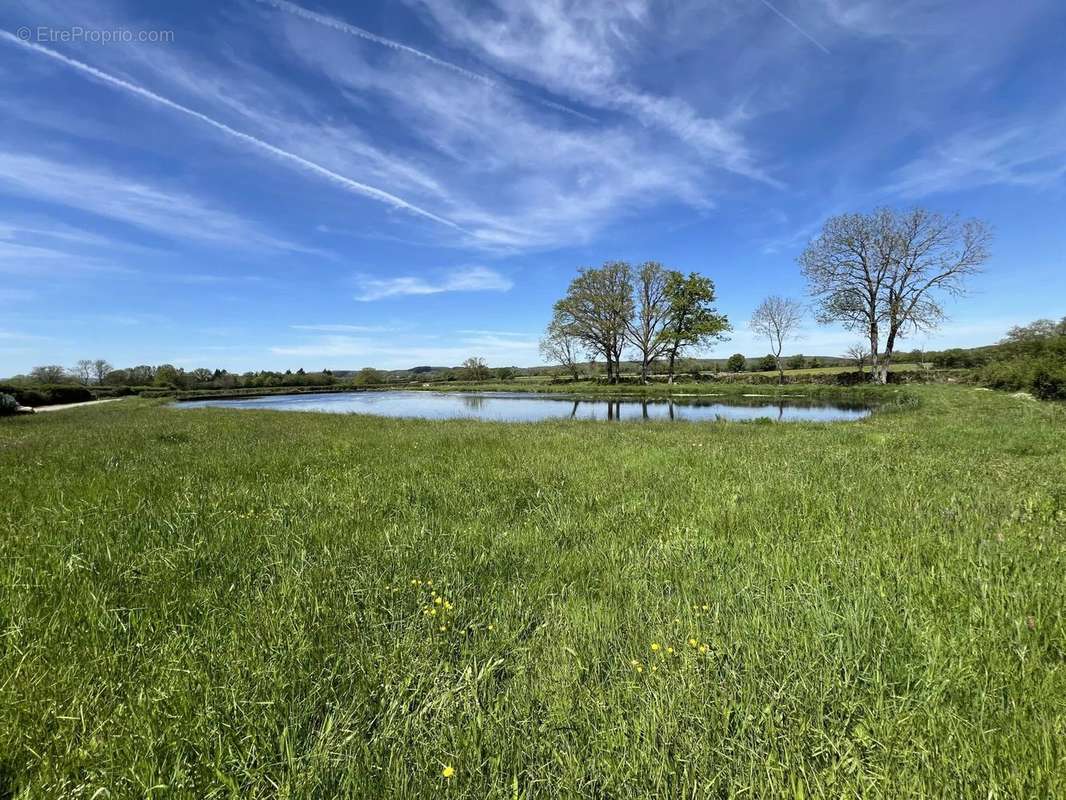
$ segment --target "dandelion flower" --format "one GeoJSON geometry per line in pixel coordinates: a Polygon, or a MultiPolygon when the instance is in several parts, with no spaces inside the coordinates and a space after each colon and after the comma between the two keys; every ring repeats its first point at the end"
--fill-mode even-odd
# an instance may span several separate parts
{"type": "Polygon", "coordinates": [[[493,624],[489,624],[488,626],[487,624],[487,630],[492,631],[496,630],[495,629],[495,627],[493,624]]]}
{"type": "Polygon", "coordinates": [[[704,644],[701,644],[699,648],[700,652],[705,654],[708,652],[709,648],[707,644],[703,643],[704,644]]]}
{"type": "Polygon", "coordinates": [[[437,608],[431,608],[429,611],[429,615],[432,616],[436,616],[437,612],[437,608]]]}
{"type": "Polygon", "coordinates": [[[688,644],[693,648],[697,648],[698,644],[697,640],[693,638],[688,639],[688,644]]]}
{"type": "Polygon", "coordinates": [[[666,649],[667,654],[672,655],[673,655],[675,651],[673,647],[667,647],[667,651],[666,649]]]}
{"type": "Polygon", "coordinates": [[[428,580],[426,585],[431,587],[433,586],[433,582],[432,580],[428,580]]]}
{"type": "Polygon", "coordinates": [[[441,773],[443,778],[448,779],[452,778],[455,774],[455,768],[451,765],[446,765],[443,769],[441,773]]]}
{"type": "Polygon", "coordinates": [[[635,668],[638,673],[642,673],[645,669],[640,665],[638,664],[635,668]]]}
{"type": "Polygon", "coordinates": [[[442,605],[443,601],[441,597],[437,596],[435,597],[434,598],[434,603],[437,605],[442,605]]]}
{"type": "Polygon", "coordinates": [[[654,652],[658,652],[661,648],[660,644],[656,642],[653,642],[650,647],[651,651],[654,652]]]}

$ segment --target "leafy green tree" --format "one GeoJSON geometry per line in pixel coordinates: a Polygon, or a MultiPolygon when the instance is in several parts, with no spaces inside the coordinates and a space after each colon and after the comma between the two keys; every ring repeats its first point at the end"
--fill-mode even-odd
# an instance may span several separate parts
{"type": "Polygon", "coordinates": [[[576,338],[589,353],[603,355],[606,363],[608,382],[613,383],[617,381],[621,355],[625,345],[628,324],[633,315],[631,268],[625,261],[607,262],[598,269],[589,268],[581,269],[568,288],[566,296],[555,303],[553,320],[570,336],[576,338]]]}
{"type": "Polygon", "coordinates": [[[728,358],[726,362],[726,367],[729,372],[740,372],[744,371],[746,363],[746,359],[744,355],[740,353],[735,353],[728,358]]]}
{"type": "Polygon", "coordinates": [[[464,361],[461,368],[462,370],[463,379],[469,381],[483,381],[488,379],[490,375],[489,369],[482,358],[478,357],[471,357],[464,361]]]}
{"type": "Polygon", "coordinates": [[[31,378],[35,381],[40,383],[51,384],[61,383],[65,380],[67,373],[64,367],[57,365],[34,366],[30,373],[31,378]]]}
{"type": "Polygon", "coordinates": [[[372,367],[364,367],[358,371],[353,380],[354,384],[360,386],[375,385],[379,385],[386,382],[386,377],[384,373],[372,367]]]}
{"type": "Polygon", "coordinates": [[[667,343],[665,353],[668,364],[669,383],[674,382],[676,360],[688,350],[698,348],[714,340],[724,340],[727,332],[731,329],[726,316],[718,313],[713,304],[716,298],[714,284],[710,279],[695,272],[685,276],[678,272],[671,272],[668,277],[665,293],[669,303],[669,320],[663,335],[667,343]]]}
{"type": "Polygon", "coordinates": [[[184,375],[183,371],[169,364],[166,364],[156,367],[153,382],[154,386],[180,388],[184,382],[184,375]]]}
{"type": "Polygon", "coordinates": [[[790,370],[799,370],[804,368],[806,361],[802,354],[796,354],[788,359],[787,365],[790,370]]]}
{"type": "Polygon", "coordinates": [[[783,383],[783,371],[779,370],[779,364],[778,358],[773,354],[767,354],[760,359],[757,365],[757,371],[767,372],[771,372],[778,369],[780,373],[780,379],[783,383]]]}

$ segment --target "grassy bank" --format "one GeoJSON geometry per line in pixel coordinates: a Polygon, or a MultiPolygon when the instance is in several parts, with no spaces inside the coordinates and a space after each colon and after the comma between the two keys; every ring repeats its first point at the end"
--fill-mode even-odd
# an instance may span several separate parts
{"type": "Polygon", "coordinates": [[[778,398],[814,399],[876,405],[909,405],[919,402],[919,395],[906,387],[897,386],[861,385],[848,387],[825,384],[791,384],[781,385],[774,383],[754,385],[740,383],[708,382],[651,383],[644,385],[637,383],[610,384],[586,380],[560,380],[552,381],[541,380],[505,381],[485,381],[481,382],[461,381],[427,384],[416,387],[397,387],[425,391],[558,393],[584,397],[642,397],[653,398],[686,397],[717,397],[738,399],[747,396],[778,398]]]}
{"type": "Polygon", "coordinates": [[[206,409],[177,411],[142,398],[0,423],[0,797],[777,797],[1048,797],[1066,794],[1066,631],[1061,584],[1066,570],[1066,410],[962,387],[908,387],[921,404],[854,424],[547,423],[516,425],[206,409]]]}

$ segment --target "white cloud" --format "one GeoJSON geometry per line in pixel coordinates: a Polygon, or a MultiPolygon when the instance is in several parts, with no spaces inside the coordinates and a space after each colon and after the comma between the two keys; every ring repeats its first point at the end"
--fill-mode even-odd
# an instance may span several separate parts
{"type": "Polygon", "coordinates": [[[472,266],[454,270],[435,281],[412,276],[383,279],[364,276],[357,278],[361,291],[357,299],[363,301],[372,301],[396,296],[413,295],[427,295],[448,292],[507,291],[514,285],[510,279],[496,271],[482,266],[472,266]]]}
{"type": "Polygon", "coordinates": [[[743,137],[724,120],[702,115],[683,99],[642,89],[631,82],[632,65],[626,58],[639,49],[640,40],[656,13],[647,0],[539,0],[496,2],[473,13],[452,0],[410,0],[430,14],[444,33],[460,44],[470,46],[504,72],[598,108],[630,114],[647,125],[663,130],[692,147],[713,165],[750,178],[773,182],[759,165],[743,137]]]}
{"type": "Polygon", "coordinates": [[[1066,108],[1032,123],[1020,122],[997,126],[985,124],[961,131],[934,146],[927,152],[900,168],[888,190],[904,196],[916,197],[939,192],[964,190],[986,185],[1038,186],[1054,182],[1066,175],[1066,108]]]}
{"type": "Polygon", "coordinates": [[[327,333],[371,333],[388,332],[396,330],[396,328],[385,326],[338,324],[297,324],[289,326],[291,329],[310,332],[327,333]]]}
{"type": "Polygon", "coordinates": [[[141,87],[47,48],[30,42],[24,41],[5,31],[0,30],[0,38],[28,48],[108,84],[179,112],[208,125],[234,139],[296,166],[314,175],[321,177],[346,190],[453,228],[459,227],[452,222],[384,190],[348,178],[309,160],[250,135],[237,130],[208,116],[141,87]]]}
{"type": "Polygon", "coordinates": [[[480,356],[493,366],[512,365],[527,366],[539,363],[536,342],[478,336],[465,336],[459,332],[448,337],[449,345],[436,344],[437,337],[412,335],[399,338],[393,337],[374,338],[363,336],[327,335],[298,345],[281,345],[270,348],[272,356],[290,359],[286,363],[298,365],[293,359],[325,361],[340,369],[370,365],[388,369],[402,369],[424,364],[436,366],[455,366],[471,356],[480,356]]]}
{"type": "MultiPolygon", "coordinates": [[[[77,209],[86,213],[109,218],[170,238],[234,246],[289,250],[303,249],[264,232],[257,226],[185,193],[150,185],[145,181],[118,174],[99,166],[58,161],[33,155],[0,152],[0,190],[77,209]]],[[[98,234],[75,236],[68,227],[44,232],[47,237],[98,245],[104,241],[98,234]]]]}

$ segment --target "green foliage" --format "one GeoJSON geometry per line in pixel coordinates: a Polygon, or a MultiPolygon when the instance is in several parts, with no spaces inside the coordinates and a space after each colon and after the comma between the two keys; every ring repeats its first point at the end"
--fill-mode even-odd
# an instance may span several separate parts
{"type": "Polygon", "coordinates": [[[759,371],[772,371],[777,370],[778,367],[776,358],[771,354],[767,354],[760,359],[757,363],[756,368],[759,371]]]}
{"type": "Polygon", "coordinates": [[[1038,320],[1029,325],[1012,328],[1007,337],[996,349],[990,349],[987,356],[990,360],[978,373],[978,380],[993,388],[1028,391],[1040,399],[1053,400],[1066,400],[1066,317],[1057,323],[1050,320],[1038,320]]]}
{"type": "Polygon", "coordinates": [[[463,380],[470,381],[483,381],[488,379],[491,373],[483,359],[479,357],[472,357],[465,360],[461,368],[461,375],[463,380]]]}
{"type": "Polygon", "coordinates": [[[4,791],[13,797],[423,797],[961,798],[1066,796],[1060,745],[1066,735],[1066,623],[1060,611],[1066,528],[1066,409],[961,387],[916,387],[922,406],[847,425],[558,423],[513,425],[221,410],[177,411],[137,399],[56,414],[6,420],[0,427],[0,766],[4,791]]]}
{"type": "Polygon", "coordinates": [[[380,385],[385,383],[387,379],[384,373],[376,369],[370,367],[366,367],[358,371],[353,380],[354,385],[363,386],[380,385]]]}
{"type": "Polygon", "coordinates": [[[18,408],[19,404],[13,395],[4,393],[0,393],[0,416],[7,416],[15,414],[18,408]]]}
{"type": "Polygon", "coordinates": [[[690,350],[704,346],[713,341],[724,340],[731,329],[727,316],[718,313],[713,304],[716,298],[713,280],[694,272],[686,276],[678,272],[671,272],[666,287],[666,295],[670,304],[670,321],[664,335],[672,342],[668,354],[671,362],[690,350]]]}
{"type": "Polygon", "coordinates": [[[740,353],[735,353],[728,358],[726,362],[726,369],[731,372],[740,372],[745,369],[746,359],[744,355],[740,353]]]}
{"type": "Polygon", "coordinates": [[[72,403],[88,401],[94,399],[94,394],[88,388],[75,384],[42,385],[38,384],[24,385],[2,384],[0,388],[0,392],[13,396],[20,405],[34,407],[72,403]]]}
{"type": "Polygon", "coordinates": [[[788,358],[786,365],[788,369],[793,370],[803,369],[806,365],[806,360],[803,355],[798,354],[788,358]]]}

